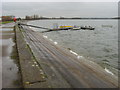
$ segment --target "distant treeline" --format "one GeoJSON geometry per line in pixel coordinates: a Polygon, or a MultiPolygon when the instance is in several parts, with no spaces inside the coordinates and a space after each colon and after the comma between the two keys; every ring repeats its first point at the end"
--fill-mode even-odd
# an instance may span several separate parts
{"type": "MultiPolygon", "coordinates": [[[[47,20],[45,19],[49,20],[53,19],[51,20],[58,19],[120,19],[120,17],[106,18],[86,18],[74,17],[70,18],[64,17],[52,17],[48,18],[50,17],[45,17],[43,16],[39,17],[39,15],[34,15],[30,16],[24,16],[26,17],[21,19],[24,20],[47,20]]],[[[5,21],[13,21],[13,18],[16,17],[12,15],[10,16],[2,16],[1,15],[0,20],[5,21]]],[[[17,20],[20,20],[20,18],[17,18],[17,20]]]]}
{"type": "Polygon", "coordinates": [[[120,19],[120,17],[110,18],[52,18],[42,17],[40,18],[25,18],[25,20],[39,20],[50,19],[50,20],[53,19],[120,19]]]}
{"type": "Polygon", "coordinates": [[[50,19],[50,20],[53,19],[120,19],[120,18],[50,18],[44,17],[46,18],[28,18],[24,20],[39,20],[50,19]]]}
{"type": "Polygon", "coordinates": [[[28,16],[25,16],[25,20],[40,20],[44,19],[42,20],[47,19],[120,19],[120,17],[116,17],[118,16],[111,18],[93,18],[95,17],[91,18],[93,17],[89,18],[91,17],[86,18],[78,17],[72,17],[70,18],[62,16],[58,17],[50,17],[40,16],[35,14],[31,16],[26,15],[28,16]]]}

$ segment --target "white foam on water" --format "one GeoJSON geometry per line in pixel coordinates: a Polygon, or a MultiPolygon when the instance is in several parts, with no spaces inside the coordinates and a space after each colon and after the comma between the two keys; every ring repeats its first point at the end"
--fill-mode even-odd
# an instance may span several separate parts
{"type": "Polygon", "coordinates": [[[47,36],[43,35],[44,38],[49,38],[47,36]]]}
{"type": "Polygon", "coordinates": [[[50,39],[48,40],[52,41],[54,40],[50,39]]]}
{"type": "Polygon", "coordinates": [[[59,43],[55,42],[54,42],[55,45],[59,43]]]}
{"type": "Polygon", "coordinates": [[[36,65],[31,65],[34,67],[36,65]]]}
{"type": "Polygon", "coordinates": [[[79,55],[77,53],[71,50],[70,51],[71,53],[75,55],[79,55]]]}
{"type": "Polygon", "coordinates": [[[38,65],[35,66],[38,67],[38,65]]]}
{"type": "Polygon", "coordinates": [[[115,75],[113,73],[106,68],[104,70],[108,73],[112,75],[115,75]]]}
{"type": "Polygon", "coordinates": [[[90,63],[94,63],[94,62],[88,59],[90,63]]]}
{"type": "Polygon", "coordinates": [[[37,62],[33,62],[36,64],[37,64],[37,62]]]}
{"type": "Polygon", "coordinates": [[[82,56],[77,56],[78,59],[83,58],[85,57],[82,56]]]}
{"type": "Polygon", "coordinates": [[[38,30],[37,30],[33,27],[28,27],[33,31],[40,31],[38,30]]]}

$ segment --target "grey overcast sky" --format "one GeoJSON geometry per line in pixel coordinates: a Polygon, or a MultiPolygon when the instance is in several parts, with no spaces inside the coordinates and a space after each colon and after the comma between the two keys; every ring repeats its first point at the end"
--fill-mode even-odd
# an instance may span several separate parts
{"type": "Polygon", "coordinates": [[[25,15],[30,15],[37,14],[41,16],[54,17],[58,17],[62,16],[67,17],[113,17],[118,16],[118,3],[116,2],[19,2],[21,3],[15,2],[3,2],[2,5],[2,15],[15,15],[17,17],[25,17],[25,15]]]}
{"type": "Polygon", "coordinates": [[[2,2],[116,2],[120,1],[120,0],[2,0],[2,2]]]}

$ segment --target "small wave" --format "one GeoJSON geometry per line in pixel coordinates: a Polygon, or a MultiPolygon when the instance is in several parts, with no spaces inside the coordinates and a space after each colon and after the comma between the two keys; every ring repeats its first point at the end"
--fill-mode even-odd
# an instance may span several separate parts
{"type": "Polygon", "coordinates": [[[69,51],[75,55],[79,55],[77,53],[71,50],[69,51]]]}
{"type": "Polygon", "coordinates": [[[49,38],[47,36],[43,35],[44,38],[49,38]]]}
{"type": "Polygon", "coordinates": [[[77,56],[78,59],[83,58],[85,57],[82,56],[77,56]]]}
{"type": "Polygon", "coordinates": [[[112,75],[115,75],[113,73],[106,68],[104,70],[108,73],[112,75]]]}
{"type": "Polygon", "coordinates": [[[55,42],[53,43],[56,45],[59,43],[55,42]]]}
{"type": "Polygon", "coordinates": [[[52,41],[54,40],[50,39],[48,40],[52,41]]]}
{"type": "Polygon", "coordinates": [[[106,52],[111,52],[113,50],[108,48],[103,48],[103,51],[106,52]]]}

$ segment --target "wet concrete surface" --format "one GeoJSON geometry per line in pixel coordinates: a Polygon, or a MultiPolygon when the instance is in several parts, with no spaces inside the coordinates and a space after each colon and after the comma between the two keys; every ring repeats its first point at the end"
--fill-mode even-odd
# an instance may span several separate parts
{"type": "MultiPolygon", "coordinates": [[[[15,35],[13,28],[6,28],[2,28],[2,30],[0,30],[0,42],[3,42],[1,43],[0,43],[0,47],[2,50],[2,55],[1,53],[0,58],[3,58],[1,59],[2,61],[2,88],[20,88],[22,87],[21,80],[21,75],[19,70],[18,59],[16,47],[16,45],[14,41],[15,35]]],[[[3,25],[7,27],[7,26],[11,27],[10,26],[12,27],[14,25],[12,24],[7,24],[9,25],[5,24],[7,25],[3,25]]]]}
{"type": "Polygon", "coordinates": [[[13,23],[2,24],[0,27],[5,28],[6,28],[9,27],[7,28],[11,27],[11,29],[14,25],[14,21],[13,23]]]}
{"type": "MultiPolygon", "coordinates": [[[[0,48],[0,89],[2,89],[2,48],[0,48]]],[[[0,45],[2,43],[1,39],[0,41],[0,45]]],[[[2,37],[0,34],[0,39],[2,37]]],[[[1,27],[0,30],[1,32],[1,27]]]]}

